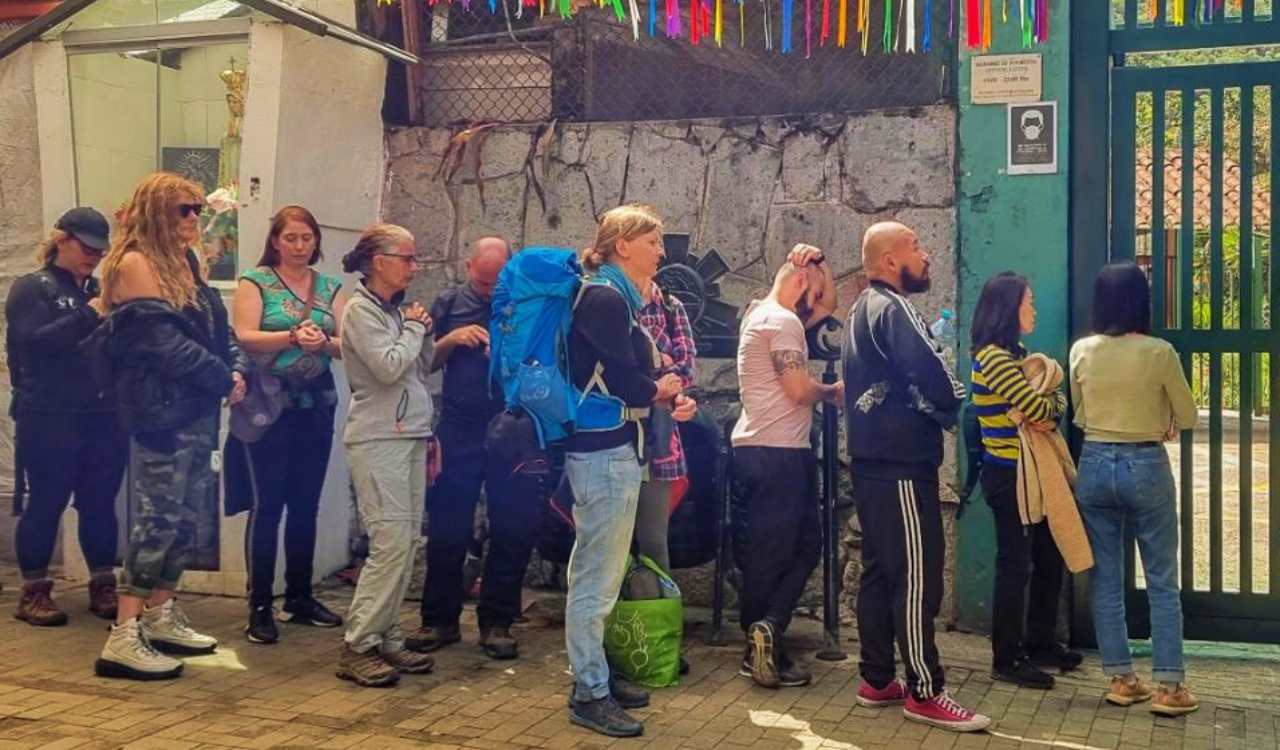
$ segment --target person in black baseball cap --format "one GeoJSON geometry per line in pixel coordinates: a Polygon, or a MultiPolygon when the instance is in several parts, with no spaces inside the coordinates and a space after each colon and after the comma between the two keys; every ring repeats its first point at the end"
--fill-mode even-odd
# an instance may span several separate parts
{"type": "Polygon", "coordinates": [[[68,615],[53,602],[48,567],[56,543],[61,517],[73,495],[79,519],[79,541],[91,575],[89,610],[104,618],[116,617],[116,580],[113,572],[118,533],[114,502],[124,475],[129,444],[118,423],[115,405],[96,383],[90,359],[78,345],[102,322],[94,303],[100,291],[93,274],[109,246],[109,224],[104,216],[90,207],[70,209],[56,223],[52,234],[38,246],[35,259],[41,268],[16,280],[5,304],[7,348],[12,390],[10,414],[15,421],[15,513],[21,513],[14,541],[24,583],[15,616],[35,626],[65,625],[68,615]]]}
{"type": "Polygon", "coordinates": [[[77,207],[66,212],[55,224],[55,229],[68,233],[82,244],[99,255],[104,254],[109,248],[109,226],[106,218],[93,208],[85,207],[77,207]]]}

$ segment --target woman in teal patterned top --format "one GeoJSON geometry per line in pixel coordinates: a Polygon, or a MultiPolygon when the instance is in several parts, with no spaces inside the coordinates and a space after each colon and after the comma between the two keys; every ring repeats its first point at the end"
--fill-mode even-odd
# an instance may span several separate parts
{"type": "Polygon", "coordinates": [[[285,599],[281,621],[325,627],[339,627],[344,621],[313,598],[311,586],[319,504],[332,446],[337,396],[331,367],[332,359],[341,356],[339,332],[347,298],[340,280],[311,268],[321,259],[321,230],[312,213],[298,205],[281,208],[274,217],[259,266],[243,273],[232,303],[236,332],[258,367],[279,378],[285,395],[285,408],[259,441],[248,444],[229,436],[226,447],[227,514],[250,511],[246,543],[250,613],[245,635],[253,643],[276,643],[279,637],[272,604],[280,521],[285,516],[285,599]],[[314,289],[314,299],[307,320],[301,319],[314,289]]]}

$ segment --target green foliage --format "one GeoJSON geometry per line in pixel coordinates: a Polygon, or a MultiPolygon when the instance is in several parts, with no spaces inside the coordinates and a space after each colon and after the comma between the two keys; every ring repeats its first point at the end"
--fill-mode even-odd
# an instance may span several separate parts
{"type": "MultiPolygon", "coordinates": [[[[1126,65],[1141,68],[1158,68],[1233,63],[1275,61],[1280,60],[1280,46],[1257,46],[1206,50],[1190,50],[1132,55],[1126,59],[1126,65]]],[[[1272,156],[1270,152],[1271,123],[1270,118],[1270,93],[1268,88],[1257,88],[1254,95],[1253,110],[1254,173],[1259,186],[1269,187],[1272,156]]],[[[1238,162],[1242,132],[1240,116],[1241,108],[1241,88],[1226,88],[1223,96],[1224,108],[1224,142],[1228,147],[1228,160],[1238,162]]],[[[1167,151],[1181,148],[1185,106],[1180,93],[1170,92],[1165,101],[1164,145],[1167,151]]],[[[1141,150],[1149,150],[1154,141],[1153,111],[1156,104],[1153,96],[1147,94],[1138,97],[1136,104],[1137,124],[1137,142],[1141,150]]],[[[1210,99],[1207,90],[1196,95],[1192,122],[1197,148],[1208,148],[1211,136],[1210,99]]]]}

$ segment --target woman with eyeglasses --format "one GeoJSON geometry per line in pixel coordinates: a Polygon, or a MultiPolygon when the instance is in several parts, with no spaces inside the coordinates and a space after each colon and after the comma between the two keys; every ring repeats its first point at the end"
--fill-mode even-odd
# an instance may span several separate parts
{"type": "Polygon", "coordinates": [[[99,286],[93,274],[109,244],[109,228],[106,218],[90,207],[70,209],[55,223],[53,232],[35,251],[39,269],[16,280],[6,301],[7,351],[13,395],[9,412],[15,421],[16,484],[14,510],[21,514],[14,539],[23,583],[15,617],[35,626],[64,626],[69,616],[54,603],[48,571],[63,513],[74,494],[81,549],[90,573],[89,610],[102,618],[116,618],[116,581],[114,571],[118,531],[114,502],[124,475],[128,441],[120,430],[113,400],[94,383],[92,362],[78,346],[102,321],[96,308],[99,286]],[[24,490],[30,491],[23,508],[24,490]]]}
{"type": "Polygon", "coordinates": [[[198,518],[219,490],[211,459],[217,443],[220,404],[224,399],[233,404],[244,397],[246,361],[234,337],[221,296],[206,283],[200,256],[200,214],[203,207],[201,186],[173,174],[156,172],[139,183],[103,264],[101,309],[108,317],[92,338],[100,382],[110,387],[118,406],[121,425],[131,438],[132,470],[129,491],[135,514],[123,566],[116,623],[94,668],[100,676],[150,680],[173,678],[182,672],[183,662],[161,653],[203,654],[215,651],[217,640],[192,629],[174,594],[193,548],[198,518]]]}
{"type": "Polygon", "coordinates": [[[279,383],[282,409],[274,422],[249,443],[232,434],[226,444],[227,513],[250,511],[245,551],[249,580],[249,620],[244,632],[251,643],[272,644],[279,640],[273,604],[281,521],[284,516],[285,597],[280,620],[295,624],[335,628],[344,622],[311,595],[319,506],[333,442],[335,408],[338,400],[331,362],[341,355],[339,331],[347,298],[340,279],[312,268],[322,258],[320,226],[310,211],[299,205],[288,205],[273,215],[263,254],[257,266],[242,275],[232,303],[238,338],[250,353],[262,376],[254,382],[265,385],[262,375],[279,383]]]}
{"type": "Polygon", "coordinates": [[[413,237],[404,227],[378,223],[364,230],[354,248],[343,259],[344,271],[361,275],[342,318],[341,345],[351,396],[343,440],[362,523],[369,535],[369,553],[348,612],[347,626],[336,675],[366,688],[397,683],[400,673],[423,674],[433,669],[433,657],[407,650],[398,614],[410,581],[416,549],[420,542],[427,480],[428,439],[432,435],[433,407],[426,383],[433,359],[432,318],[418,302],[402,309],[405,295],[418,270],[413,237]]]}

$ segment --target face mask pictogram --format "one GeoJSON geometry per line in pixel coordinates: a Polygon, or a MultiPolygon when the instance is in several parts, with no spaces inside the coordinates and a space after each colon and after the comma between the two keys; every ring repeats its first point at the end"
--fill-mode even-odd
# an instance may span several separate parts
{"type": "Polygon", "coordinates": [[[1034,110],[1030,110],[1023,113],[1020,120],[1020,129],[1025,137],[1029,140],[1038,140],[1044,129],[1044,118],[1041,112],[1034,110]]]}

